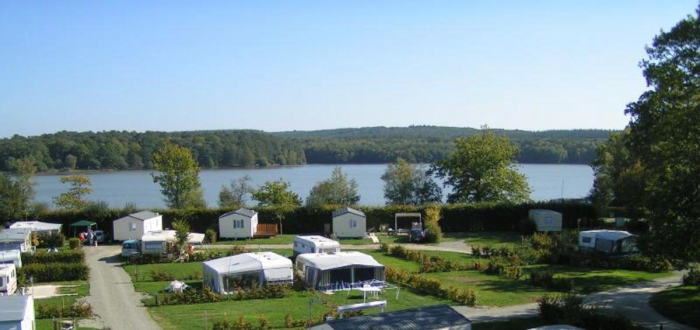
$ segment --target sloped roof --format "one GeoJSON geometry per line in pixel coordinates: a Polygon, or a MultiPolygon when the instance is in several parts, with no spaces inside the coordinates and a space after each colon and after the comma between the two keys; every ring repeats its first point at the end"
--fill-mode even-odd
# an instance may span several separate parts
{"type": "Polygon", "coordinates": [[[9,295],[5,296],[0,296],[0,322],[20,321],[24,319],[26,309],[29,299],[32,299],[32,297],[27,295],[24,296],[20,295],[9,295]]]}
{"type": "Polygon", "coordinates": [[[291,260],[273,252],[260,252],[256,253],[245,253],[233,256],[211,260],[203,263],[205,266],[210,268],[221,274],[230,273],[237,273],[268,269],[285,268],[292,269],[292,264],[291,260]]]}
{"type": "Polygon", "coordinates": [[[81,220],[70,224],[70,227],[80,227],[84,226],[86,227],[96,225],[96,222],[94,222],[86,220],[81,220]]]}
{"type": "Polygon", "coordinates": [[[251,218],[257,214],[257,212],[256,211],[244,208],[240,208],[240,209],[222,214],[219,218],[222,218],[230,215],[235,214],[241,215],[246,217],[251,218]]]}
{"type": "Polygon", "coordinates": [[[31,231],[27,228],[11,228],[5,229],[0,231],[0,242],[10,242],[23,241],[30,235],[31,231]]]}
{"type": "Polygon", "coordinates": [[[132,217],[142,221],[150,219],[159,216],[159,214],[148,210],[144,210],[136,213],[130,214],[129,213],[129,217],[132,217]]]}
{"type": "Polygon", "coordinates": [[[376,261],[372,256],[356,251],[346,251],[348,252],[305,254],[301,254],[297,256],[297,260],[301,260],[308,266],[322,270],[325,270],[339,268],[356,265],[362,266],[379,267],[383,267],[383,265],[376,261]]]}
{"type": "Polygon", "coordinates": [[[33,231],[60,230],[62,228],[62,224],[50,223],[38,221],[19,221],[12,224],[9,228],[25,228],[29,229],[33,231]]]}
{"type": "Polygon", "coordinates": [[[333,218],[349,213],[357,215],[362,217],[366,217],[364,213],[358,210],[348,207],[344,207],[344,208],[337,210],[336,210],[332,212],[332,216],[333,218]]]}
{"type": "Polygon", "coordinates": [[[471,321],[447,305],[438,305],[381,313],[364,316],[359,316],[330,321],[324,324],[312,327],[309,329],[318,330],[385,330],[395,329],[416,330],[449,329],[466,329],[471,323],[471,321]]]}

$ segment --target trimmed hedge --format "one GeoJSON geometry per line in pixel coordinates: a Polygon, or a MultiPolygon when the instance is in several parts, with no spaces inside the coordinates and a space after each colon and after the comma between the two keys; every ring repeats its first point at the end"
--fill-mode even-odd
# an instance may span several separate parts
{"type": "Polygon", "coordinates": [[[82,263],[50,263],[46,264],[28,264],[19,269],[19,276],[27,280],[32,276],[34,283],[45,282],[68,281],[87,280],[89,275],[89,270],[88,266],[82,263]]]}
{"type": "Polygon", "coordinates": [[[91,305],[82,301],[75,301],[72,305],[65,307],[62,305],[46,305],[39,302],[36,307],[36,318],[39,319],[64,318],[81,318],[90,317],[94,314],[91,305]]]}
{"type": "MultiPolygon", "coordinates": [[[[528,215],[529,210],[535,208],[551,209],[563,213],[563,228],[576,228],[578,219],[581,219],[581,227],[594,227],[597,223],[596,209],[591,204],[543,202],[522,204],[488,203],[440,205],[441,215],[440,226],[444,232],[479,231],[517,231],[519,221],[528,215]]],[[[300,207],[288,213],[282,227],[285,233],[294,234],[324,232],[324,225],[332,222],[332,211],[338,207],[327,206],[320,208],[300,207]]],[[[172,220],[177,219],[185,219],[189,222],[193,231],[202,233],[211,228],[218,228],[219,215],[232,210],[227,208],[210,208],[208,209],[182,209],[152,210],[163,215],[164,227],[172,228],[172,220]]],[[[113,209],[98,213],[87,211],[76,211],[58,210],[39,215],[39,220],[62,224],[67,233],[70,223],[80,220],[88,219],[97,223],[99,228],[111,233],[112,221],[127,215],[127,211],[120,209],[113,209]]],[[[374,207],[362,206],[358,208],[367,215],[367,228],[378,228],[382,224],[388,224],[393,227],[395,213],[404,212],[424,212],[426,207],[402,206],[390,206],[374,207]]],[[[259,223],[277,223],[273,208],[265,207],[254,207],[259,213],[259,223]]]]}
{"type": "Polygon", "coordinates": [[[24,265],[37,264],[62,263],[84,263],[84,254],[81,249],[74,251],[61,251],[52,253],[41,251],[34,253],[22,253],[21,257],[24,265]]]}

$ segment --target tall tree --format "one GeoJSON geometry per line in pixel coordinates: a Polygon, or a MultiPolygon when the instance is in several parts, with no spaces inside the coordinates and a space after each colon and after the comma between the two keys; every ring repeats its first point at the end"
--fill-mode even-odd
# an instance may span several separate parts
{"type": "Polygon", "coordinates": [[[521,203],[529,200],[530,190],[525,177],[514,169],[516,149],[507,137],[498,137],[486,127],[482,127],[482,134],[470,137],[457,139],[455,150],[444,159],[434,163],[431,167],[431,172],[444,180],[446,186],[452,186],[452,191],[448,196],[448,203],[481,202],[492,201],[521,203]]]}
{"type": "Polygon", "coordinates": [[[393,164],[389,164],[381,179],[385,182],[384,187],[384,196],[388,204],[399,205],[419,205],[431,203],[440,203],[442,200],[442,190],[432,177],[424,168],[411,164],[400,158],[393,164]]]}
{"type": "Polygon", "coordinates": [[[285,220],[287,212],[292,212],[293,210],[301,205],[301,199],[297,194],[290,190],[290,183],[279,178],[279,180],[266,182],[260,187],[252,193],[253,199],[257,201],[260,206],[269,206],[273,208],[280,227],[280,234],[283,234],[283,221],[285,220]]]}
{"type": "Polygon", "coordinates": [[[682,20],[668,31],[662,31],[647,49],[648,58],[640,63],[649,88],[637,101],[629,104],[625,112],[631,116],[629,148],[640,161],[644,169],[645,185],[643,202],[648,210],[649,218],[653,223],[653,230],[640,241],[642,248],[648,253],[657,254],[681,262],[695,262],[700,260],[700,180],[700,50],[700,7],[694,15],[682,20]]]}
{"type": "Polygon", "coordinates": [[[251,177],[247,175],[236,180],[232,180],[228,186],[230,187],[222,186],[219,196],[219,202],[218,200],[219,207],[226,208],[233,208],[235,209],[245,207],[249,197],[255,189],[250,185],[251,177]]]}
{"type": "Polygon", "coordinates": [[[184,147],[168,143],[161,149],[152,155],[153,167],[160,173],[152,175],[154,182],[160,184],[162,193],[165,197],[164,200],[170,208],[176,208],[195,207],[204,205],[199,174],[200,169],[191,152],[184,147]]]}
{"type": "Polygon", "coordinates": [[[343,173],[340,166],[336,166],[332,173],[331,178],[317,183],[311,190],[306,202],[307,206],[317,207],[329,204],[348,205],[353,205],[360,201],[360,197],[358,194],[358,185],[355,179],[348,179],[347,174],[343,173]]]}
{"type": "Polygon", "coordinates": [[[34,186],[33,177],[36,171],[32,158],[24,158],[22,159],[12,159],[8,161],[12,174],[4,173],[0,174],[0,218],[5,219],[19,219],[26,218],[30,211],[32,202],[34,195],[34,186]]]}
{"type": "Polygon", "coordinates": [[[54,197],[54,203],[60,208],[71,210],[80,210],[89,205],[89,201],[83,198],[92,192],[92,183],[88,176],[80,174],[79,175],[65,176],[60,179],[63,184],[67,183],[71,186],[68,191],[63,193],[58,196],[54,197]]]}

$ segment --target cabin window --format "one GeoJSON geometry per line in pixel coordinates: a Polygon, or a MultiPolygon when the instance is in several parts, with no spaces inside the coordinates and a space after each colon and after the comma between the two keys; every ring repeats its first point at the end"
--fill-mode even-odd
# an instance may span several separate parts
{"type": "Polygon", "coordinates": [[[135,231],[136,229],[136,224],[134,223],[130,223],[130,227],[129,230],[131,231],[135,231]]]}
{"type": "Polygon", "coordinates": [[[244,221],[242,220],[233,220],[233,225],[234,229],[240,228],[244,228],[244,221]]]}
{"type": "Polygon", "coordinates": [[[592,239],[591,237],[583,237],[582,240],[583,243],[591,243],[592,239]]]}
{"type": "Polygon", "coordinates": [[[297,248],[298,247],[298,243],[296,242],[294,242],[294,248],[297,248]]]}
{"type": "Polygon", "coordinates": [[[3,286],[4,284],[4,278],[2,277],[0,277],[0,286],[3,286]]]}
{"type": "Polygon", "coordinates": [[[350,228],[354,228],[357,227],[357,221],[355,219],[351,219],[350,222],[350,228]]]}

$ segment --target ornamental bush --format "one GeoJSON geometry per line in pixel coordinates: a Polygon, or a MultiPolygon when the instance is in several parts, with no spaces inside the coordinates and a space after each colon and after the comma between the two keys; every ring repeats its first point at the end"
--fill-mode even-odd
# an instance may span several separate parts
{"type": "Polygon", "coordinates": [[[22,253],[21,257],[24,265],[35,264],[62,263],[84,263],[84,253],[80,250],[76,251],[61,251],[53,253],[42,251],[38,251],[35,253],[22,253]]]}
{"type": "Polygon", "coordinates": [[[22,277],[28,280],[31,277],[35,283],[42,282],[70,281],[87,280],[89,275],[89,268],[84,263],[50,263],[46,264],[28,264],[19,269],[19,277],[22,277]]]}
{"type": "Polygon", "coordinates": [[[37,237],[38,241],[37,248],[53,248],[53,247],[57,248],[62,247],[65,243],[65,235],[61,233],[56,234],[38,234],[37,237]]]}
{"type": "Polygon", "coordinates": [[[36,306],[36,318],[39,319],[62,318],[78,318],[91,317],[93,313],[91,305],[82,301],[75,301],[72,305],[65,307],[61,305],[43,304],[38,302],[36,306]]]}

